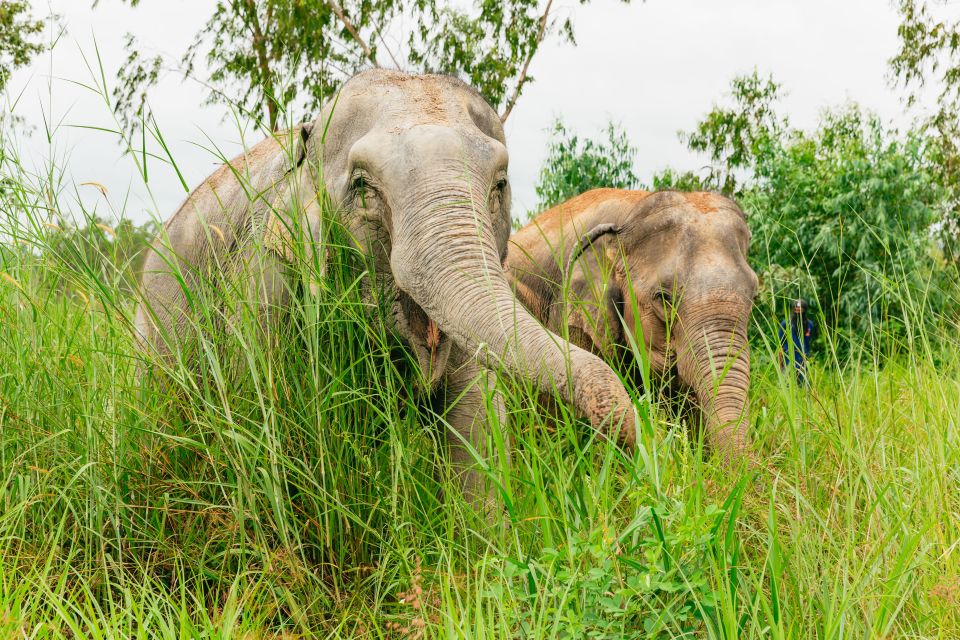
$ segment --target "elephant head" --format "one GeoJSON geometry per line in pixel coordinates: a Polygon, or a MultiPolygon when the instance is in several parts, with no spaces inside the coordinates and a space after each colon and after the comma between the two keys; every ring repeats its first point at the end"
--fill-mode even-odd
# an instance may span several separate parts
{"type": "Polygon", "coordinates": [[[294,134],[264,141],[205,181],[166,225],[168,241],[148,255],[143,287],[151,312],[137,311],[142,337],[171,318],[188,315],[181,280],[170,276],[170,264],[180,261],[207,273],[220,273],[231,266],[210,267],[220,245],[236,247],[241,239],[263,229],[264,246],[274,251],[261,252],[260,272],[254,279],[261,297],[275,303],[279,290],[274,275],[296,246],[319,240],[318,192],[325,192],[357,246],[372,257],[380,284],[394,290],[394,326],[414,351],[429,386],[446,375],[452,350],[489,367],[535,381],[542,390],[558,392],[598,429],[611,430],[625,445],[634,442],[632,401],[613,370],[597,357],[554,336],[517,303],[502,268],[510,230],[510,191],[504,133],[497,114],[476,91],[453,77],[412,75],[377,69],[350,78],[313,124],[297,129],[294,134]]]}
{"type": "Polygon", "coordinates": [[[354,77],[344,85],[336,101],[323,110],[312,130],[326,132],[307,140],[307,159],[316,158],[327,193],[341,207],[341,218],[359,245],[373,256],[380,272],[390,275],[397,294],[394,312],[397,328],[411,346],[429,380],[435,381],[443,375],[451,343],[493,369],[504,369],[522,378],[532,377],[543,390],[559,390],[594,426],[619,428],[620,441],[631,443],[634,436],[632,403],[615,373],[600,359],[557,338],[517,303],[502,269],[510,231],[510,191],[504,131],[496,113],[476,91],[452,76],[420,76],[374,69],[354,77]]]}
{"type": "Polygon", "coordinates": [[[733,201],[713,193],[648,192],[601,189],[584,194],[544,213],[513,236],[507,264],[520,298],[556,330],[567,326],[571,340],[613,362],[631,357],[634,346],[648,359],[651,372],[662,377],[672,375],[696,400],[711,448],[730,460],[738,459],[747,450],[747,394],[750,376],[747,326],[759,280],[746,261],[750,237],[744,214],[733,201]]]}

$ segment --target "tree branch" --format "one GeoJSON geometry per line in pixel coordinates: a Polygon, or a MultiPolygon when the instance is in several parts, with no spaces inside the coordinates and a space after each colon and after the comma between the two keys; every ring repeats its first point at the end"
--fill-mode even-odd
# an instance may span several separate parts
{"type": "Polygon", "coordinates": [[[544,13],[541,17],[537,36],[524,64],[513,93],[508,101],[504,111],[500,117],[501,123],[505,123],[512,111],[522,91],[522,87],[526,80],[529,66],[543,39],[545,32],[549,15],[553,0],[548,0],[544,13]]]}
{"type": "Polygon", "coordinates": [[[329,5],[340,21],[363,50],[365,57],[376,67],[380,66],[371,48],[368,44],[360,35],[358,31],[351,21],[346,16],[342,8],[337,0],[330,0],[329,5]]]}
{"type": "Polygon", "coordinates": [[[266,104],[270,129],[275,131],[278,115],[272,75],[264,36],[259,21],[254,0],[246,0],[248,22],[253,36],[252,44],[256,55],[262,86],[262,95],[266,104]]]}
{"type": "Polygon", "coordinates": [[[384,49],[386,50],[394,65],[399,71],[401,67],[396,57],[384,38],[380,29],[378,25],[374,21],[374,28],[384,49]]]}

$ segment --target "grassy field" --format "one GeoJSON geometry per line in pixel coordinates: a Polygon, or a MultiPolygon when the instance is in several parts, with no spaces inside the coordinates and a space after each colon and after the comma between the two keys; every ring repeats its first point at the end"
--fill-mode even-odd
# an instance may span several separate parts
{"type": "Polygon", "coordinates": [[[765,473],[738,476],[719,466],[652,395],[631,385],[640,419],[640,447],[630,456],[592,438],[587,427],[570,418],[548,423],[537,410],[530,390],[505,385],[510,421],[497,432],[514,443],[509,457],[500,446],[483,466],[503,501],[503,516],[485,520],[461,501],[443,455],[445,422],[413,388],[407,358],[362,302],[358,278],[364,266],[349,255],[327,275],[319,296],[297,303],[284,330],[265,341],[248,322],[203,355],[197,367],[173,366],[164,392],[137,383],[141,363],[130,334],[134,302],[120,274],[103,273],[79,253],[45,251],[58,230],[43,221],[58,195],[9,170],[3,200],[0,288],[0,637],[187,638],[960,638],[960,352],[955,324],[917,322],[930,312],[917,300],[897,341],[878,331],[842,344],[827,336],[816,360],[810,393],[799,392],[775,367],[776,332],[765,318],[753,318],[752,434],[765,473]]]}

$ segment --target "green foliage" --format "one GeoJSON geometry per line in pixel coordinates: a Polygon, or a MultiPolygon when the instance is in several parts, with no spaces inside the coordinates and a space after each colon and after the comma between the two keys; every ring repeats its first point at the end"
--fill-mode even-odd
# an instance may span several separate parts
{"type": "MultiPolygon", "coordinates": [[[[283,124],[284,109],[293,110],[286,120],[299,121],[314,115],[348,77],[366,66],[408,67],[460,76],[479,90],[494,108],[503,108],[501,119],[506,120],[528,82],[532,82],[528,67],[544,41],[558,31],[563,40],[574,44],[572,21],[568,18],[558,25],[552,0],[476,0],[471,10],[453,6],[438,6],[437,0],[334,0],[292,3],[286,0],[218,0],[211,16],[175,67],[186,77],[192,76],[198,61],[204,60],[212,73],[200,81],[208,88],[207,102],[231,105],[274,129],[283,124]],[[405,52],[391,50],[383,36],[399,17],[419,25],[409,36],[405,52]]],[[[143,56],[133,35],[127,35],[127,59],[120,70],[114,94],[115,108],[127,129],[135,129],[142,115],[148,89],[156,84],[163,69],[173,64],[160,56],[143,56]]],[[[135,7],[142,0],[126,0],[135,7]]]]}
{"type": "Polygon", "coordinates": [[[141,276],[140,268],[147,248],[159,230],[159,225],[151,221],[139,226],[127,219],[112,227],[103,218],[91,217],[81,226],[67,225],[61,226],[51,225],[46,232],[43,247],[43,253],[48,269],[44,272],[51,277],[50,285],[62,288],[70,284],[59,277],[66,273],[84,273],[86,277],[106,283],[111,287],[130,294],[141,276]]]}
{"type": "Polygon", "coordinates": [[[762,309],[783,316],[780,300],[801,295],[818,300],[825,324],[860,334],[880,325],[893,337],[900,334],[893,320],[902,314],[902,307],[919,290],[932,297],[926,302],[942,312],[948,307],[938,285],[946,286],[951,275],[935,256],[930,229],[942,210],[944,191],[931,167],[924,138],[910,132],[904,137],[883,126],[875,116],[852,107],[825,113],[819,128],[810,134],[797,131],[757,162],[758,184],[744,193],[741,201],[748,212],[754,236],[754,256],[769,292],[762,309]]]}
{"type": "MultiPolygon", "coordinates": [[[[818,129],[810,132],[794,129],[773,108],[782,89],[771,79],[763,80],[755,73],[732,81],[733,106],[714,108],[685,139],[692,150],[708,153],[713,163],[702,183],[736,196],[747,213],[754,236],[751,261],[763,284],[758,312],[783,318],[787,298],[804,297],[817,301],[825,325],[859,334],[881,325],[893,339],[902,333],[894,320],[916,291],[925,291],[926,303],[942,311],[953,307],[942,291],[952,286],[953,269],[945,269],[930,229],[945,212],[950,195],[939,179],[938,146],[921,131],[901,132],[883,125],[877,117],[853,105],[823,113],[818,129]]],[[[687,185],[694,186],[696,174],[686,174],[687,185]]]]}
{"type": "Polygon", "coordinates": [[[911,105],[920,99],[920,91],[929,84],[940,88],[937,103],[942,110],[954,105],[960,96],[960,22],[937,19],[926,0],[900,0],[898,6],[901,22],[897,29],[901,48],[889,62],[896,81],[903,84],[910,91],[906,97],[911,105]]]}
{"type": "MultiPolygon", "coordinates": [[[[281,123],[282,110],[290,105],[299,115],[315,113],[323,102],[334,94],[340,83],[365,64],[378,64],[377,29],[404,10],[423,11],[427,4],[420,0],[408,3],[392,0],[344,2],[291,2],[284,0],[219,0],[206,23],[183,55],[177,68],[186,76],[192,76],[198,61],[203,60],[210,69],[210,75],[201,79],[208,88],[207,102],[230,105],[276,129],[281,123]]],[[[114,92],[115,107],[129,128],[141,114],[148,88],[156,83],[165,63],[162,57],[143,57],[133,36],[127,35],[128,58],[119,73],[119,82],[114,92]]],[[[131,0],[136,6],[141,0],[131,0]]]]}
{"type": "MultiPolygon", "coordinates": [[[[573,24],[569,16],[558,24],[552,0],[475,0],[471,12],[456,6],[447,6],[436,11],[433,22],[421,22],[419,30],[410,36],[410,61],[424,70],[460,75],[480,92],[496,110],[502,108],[502,120],[507,119],[527,83],[534,81],[528,72],[531,61],[546,38],[556,31],[566,43],[575,44],[573,24]]],[[[582,6],[591,0],[578,0],[582,6]]]]}
{"type": "MultiPolygon", "coordinates": [[[[545,546],[536,559],[509,560],[504,568],[505,577],[510,580],[515,596],[529,617],[520,621],[515,638],[536,638],[537,616],[548,614],[558,626],[557,638],[610,640],[674,638],[679,634],[694,634],[716,615],[717,598],[709,574],[716,555],[724,554],[724,524],[736,520],[715,504],[696,509],[680,501],[666,499],[660,504],[644,507],[627,526],[615,534],[599,529],[573,532],[561,549],[545,546]],[[544,611],[541,604],[548,601],[555,607],[544,611]]],[[[503,597],[498,585],[490,593],[490,597],[503,597]]],[[[731,498],[725,506],[732,507],[737,501],[731,498]]]]}
{"type": "Polygon", "coordinates": [[[708,174],[701,182],[727,195],[738,193],[738,181],[737,172],[749,172],[763,156],[767,155],[784,134],[788,126],[787,120],[776,113],[775,107],[783,95],[781,86],[770,77],[763,79],[756,70],[751,75],[734,77],[731,84],[731,95],[734,105],[727,107],[714,107],[692,132],[680,132],[680,138],[692,150],[707,154],[713,163],[708,174]]]}
{"type": "MultiPolygon", "coordinates": [[[[930,327],[922,305],[903,307],[898,321],[908,328],[904,351],[885,358],[872,333],[825,339],[846,341],[849,359],[814,361],[810,394],[798,394],[769,362],[778,347],[775,328],[759,319],[751,388],[751,434],[764,468],[756,482],[702,451],[702,434],[687,431],[628,377],[638,416],[638,448],[627,454],[600,440],[567,412],[545,421],[535,388],[503,384],[509,419],[497,432],[482,468],[504,509],[485,518],[463,502],[443,444],[447,425],[405,372],[406,353],[378,319],[383,312],[363,294],[371,267],[330,215],[324,225],[325,272],[304,254],[291,265],[289,317],[265,331],[256,314],[238,313],[218,344],[207,344],[195,362],[157,360],[135,348],[130,323],[137,297],[109,267],[126,260],[96,262],[114,242],[85,227],[60,233],[46,225],[53,213],[87,222],[53,166],[28,175],[11,151],[0,157],[0,502],[0,636],[51,638],[421,637],[426,638],[899,638],[960,636],[957,584],[960,555],[945,552],[959,536],[960,435],[954,409],[960,401],[960,353],[955,326],[930,327]],[[154,387],[143,373],[162,369],[170,384],[154,387]],[[72,296],[50,283],[70,283],[72,296]]],[[[220,302],[257,310],[237,289],[213,287],[215,295],[193,297],[198,322],[216,322],[220,302]]]]}
{"type": "Polygon", "coordinates": [[[33,56],[42,50],[42,46],[36,39],[43,27],[43,23],[32,18],[29,14],[29,3],[25,0],[0,0],[0,90],[3,89],[12,71],[29,63],[33,56]]]}
{"type": "Polygon", "coordinates": [[[567,129],[561,120],[557,118],[552,127],[553,136],[548,148],[547,156],[541,169],[536,191],[539,198],[538,209],[543,210],[549,208],[583,192],[600,187],[623,188],[635,188],[639,183],[632,167],[636,151],[630,144],[626,134],[621,128],[609,122],[605,129],[606,141],[581,137],[567,129]]]}
{"type": "Polygon", "coordinates": [[[666,168],[659,173],[655,174],[652,179],[652,190],[702,191],[716,190],[710,178],[704,178],[692,171],[677,171],[670,168],[666,168]]]}
{"type": "Polygon", "coordinates": [[[923,103],[923,91],[931,86],[940,89],[931,108],[923,110],[919,126],[929,139],[931,167],[936,173],[938,182],[947,190],[949,202],[943,217],[935,230],[950,260],[956,264],[959,258],[955,249],[960,233],[960,108],[960,21],[940,20],[928,2],[913,0],[899,0],[899,10],[901,22],[897,29],[901,48],[889,62],[892,73],[892,81],[906,90],[906,102],[910,107],[923,103]]]}

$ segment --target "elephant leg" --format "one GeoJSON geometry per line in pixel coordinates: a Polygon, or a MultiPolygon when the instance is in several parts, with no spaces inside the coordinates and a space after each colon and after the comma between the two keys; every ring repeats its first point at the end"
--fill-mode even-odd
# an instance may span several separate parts
{"type": "MultiPolygon", "coordinates": [[[[462,363],[447,374],[443,391],[446,421],[449,425],[447,439],[450,461],[460,483],[464,496],[475,508],[484,510],[488,516],[495,512],[496,490],[477,466],[491,463],[490,454],[493,450],[492,429],[501,429],[506,423],[506,415],[502,397],[494,389],[495,375],[467,358],[456,358],[462,363]]],[[[508,446],[504,436],[504,448],[508,446]]]]}

